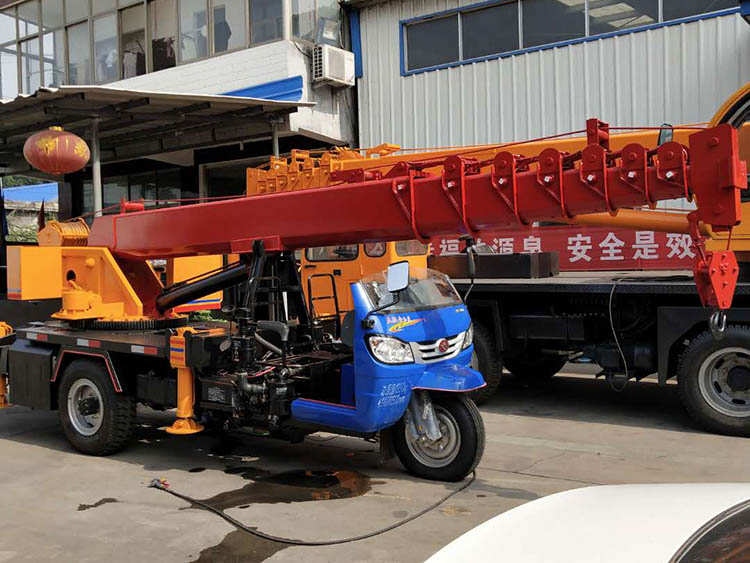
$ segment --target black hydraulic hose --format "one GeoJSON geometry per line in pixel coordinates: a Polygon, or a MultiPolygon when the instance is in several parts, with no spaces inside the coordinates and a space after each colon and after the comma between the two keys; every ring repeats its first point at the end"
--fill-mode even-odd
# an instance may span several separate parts
{"type": "Polygon", "coordinates": [[[158,310],[162,313],[167,310],[192,301],[203,296],[234,286],[248,279],[249,273],[247,266],[241,263],[196,281],[167,290],[156,298],[155,302],[158,310]]]}
{"type": "Polygon", "coordinates": [[[172,490],[158,479],[153,479],[148,486],[161,490],[219,516],[237,528],[260,538],[283,544],[298,546],[327,546],[355,542],[374,537],[400,527],[412,521],[437,508],[452,497],[466,489],[473,484],[476,479],[476,471],[472,471],[471,478],[439,500],[416,513],[386,527],[375,531],[352,537],[331,540],[313,541],[306,541],[276,536],[264,533],[256,529],[247,526],[219,509],[208,504],[172,490]]]}
{"type": "Polygon", "coordinates": [[[283,356],[284,354],[283,349],[279,348],[262,337],[256,333],[254,336],[255,340],[279,356],[283,356]]]}

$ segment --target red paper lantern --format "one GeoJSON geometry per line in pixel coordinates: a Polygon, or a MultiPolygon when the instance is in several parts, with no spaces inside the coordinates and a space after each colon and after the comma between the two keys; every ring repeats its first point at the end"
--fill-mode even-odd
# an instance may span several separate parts
{"type": "Polygon", "coordinates": [[[23,153],[27,162],[36,169],[55,175],[60,175],[77,171],[84,167],[90,158],[90,151],[86,142],[75,134],[64,131],[59,127],[50,127],[49,130],[41,131],[28,138],[24,144],[23,153]]]}

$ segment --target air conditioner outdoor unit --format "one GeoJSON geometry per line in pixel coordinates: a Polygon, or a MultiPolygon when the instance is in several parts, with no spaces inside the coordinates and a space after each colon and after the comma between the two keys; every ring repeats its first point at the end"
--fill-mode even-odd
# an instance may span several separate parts
{"type": "Polygon", "coordinates": [[[314,47],[313,54],[313,82],[317,84],[323,83],[341,87],[349,87],[354,86],[355,82],[354,69],[354,54],[348,51],[324,44],[319,44],[314,47]]]}

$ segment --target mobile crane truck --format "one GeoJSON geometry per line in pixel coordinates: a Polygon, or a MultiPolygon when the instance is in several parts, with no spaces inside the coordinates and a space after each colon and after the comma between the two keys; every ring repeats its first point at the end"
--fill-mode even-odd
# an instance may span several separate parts
{"type": "MultiPolygon", "coordinates": [[[[617,151],[608,150],[606,125],[595,119],[588,121],[588,145],[573,154],[550,146],[537,157],[524,157],[498,147],[484,161],[462,152],[421,162],[383,159],[381,170],[336,170],[335,158],[329,161],[328,181],[318,189],[292,190],[148,211],[140,203],[123,203],[121,213],[96,217],[90,231],[83,221],[51,222],[39,233],[40,246],[8,249],[9,292],[15,299],[62,298],[62,309],[50,320],[17,329],[15,342],[3,348],[0,393],[19,405],[58,411],[65,437],[81,452],[102,456],[122,449],[132,434],[136,402],[159,408],[177,408],[171,434],[196,434],[209,422],[265,428],[270,435],[296,441],[319,430],[389,441],[406,469],[419,477],[450,481],[463,479],[479,462],[485,445],[481,414],[466,394],[485,385],[480,373],[471,368],[472,326],[466,306],[446,275],[401,262],[349,284],[352,308],[342,319],[339,338],[328,338],[306,304],[293,251],[300,248],[419,239],[459,232],[472,236],[486,229],[557,220],[694,195],[699,203],[692,220],[716,230],[732,229],[740,220],[740,190],[746,186],[745,169],[739,158],[737,131],[728,124],[692,133],[688,146],[672,141],[650,150],[634,142],[617,151]],[[147,261],[158,258],[239,254],[239,260],[194,279],[164,288],[147,261]],[[240,298],[224,309],[231,322],[191,322],[173,310],[206,294],[240,286],[240,298]]],[[[720,318],[730,306],[739,269],[732,251],[706,252],[702,249],[694,269],[701,302],[720,318]]],[[[321,168],[300,171],[301,178],[312,178],[321,168]]]]}
{"type": "MultiPolygon", "coordinates": [[[[447,273],[465,300],[474,325],[474,364],[483,375],[487,385],[471,394],[478,404],[489,399],[499,387],[503,368],[529,384],[538,385],[562,370],[567,360],[585,355],[594,361],[615,390],[621,390],[627,381],[657,374],[660,384],[677,378],[679,396],[688,413],[707,431],[750,437],[750,287],[746,272],[741,278],[724,338],[717,339],[711,334],[710,317],[700,304],[692,278],[685,272],[567,272],[557,275],[547,253],[506,256],[477,254],[478,274],[471,280],[464,261],[457,256],[430,256],[427,245],[414,241],[308,249],[302,257],[302,281],[315,305],[316,316],[329,324],[337,312],[351,309],[350,299],[342,289],[359,276],[382,269],[384,262],[407,259],[417,266],[427,266],[447,273]]],[[[378,146],[363,157],[355,153],[323,155],[318,166],[303,157],[280,163],[272,159],[270,170],[248,169],[248,185],[253,193],[272,192],[280,187],[300,189],[326,181],[333,162],[338,169],[335,175],[381,170],[385,162],[392,165],[400,158],[419,167],[456,153],[459,148],[429,153],[394,154],[395,146],[378,146]]],[[[654,231],[674,233],[683,241],[695,235],[696,226],[708,250],[734,249],[744,270],[750,260],[750,223],[744,222],[731,231],[719,232],[691,222],[689,215],[662,211],[622,209],[616,216],[610,213],[579,215],[569,220],[571,238],[577,234],[575,224],[633,229],[652,236],[654,231]]],[[[728,124],[737,129],[741,161],[750,161],[750,83],[727,98],[707,126],[728,124]]],[[[607,141],[613,151],[621,151],[630,143],[636,142],[654,150],[670,138],[685,144],[695,127],[652,128],[611,135],[607,141]]],[[[586,136],[510,144],[507,148],[536,156],[552,146],[574,154],[586,148],[586,136]]],[[[497,152],[497,147],[473,147],[470,155],[487,161],[497,152]]],[[[742,196],[743,217],[750,217],[750,203],[742,196]]]]}

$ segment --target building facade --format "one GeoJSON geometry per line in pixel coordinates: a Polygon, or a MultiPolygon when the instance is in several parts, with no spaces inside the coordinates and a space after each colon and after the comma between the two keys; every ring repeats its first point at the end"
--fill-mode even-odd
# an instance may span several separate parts
{"type": "MultiPolygon", "coordinates": [[[[271,128],[277,127],[282,151],[294,148],[321,148],[336,144],[353,144],[355,110],[353,90],[314,84],[312,77],[312,49],[317,43],[343,47],[346,41],[343,12],[335,0],[0,0],[0,97],[7,99],[34,92],[41,87],[93,84],[144,91],[201,94],[219,94],[276,100],[315,102],[312,107],[302,107],[276,124],[269,124],[268,142],[257,141],[156,156],[152,158],[106,163],[103,168],[104,205],[115,203],[122,197],[136,199],[147,194],[159,199],[225,195],[244,192],[245,168],[265,161],[271,153],[271,128]]],[[[75,193],[83,193],[80,203],[72,205],[77,212],[88,211],[92,204],[90,171],[66,178],[75,193]]]]}
{"type": "Polygon", "coordinates": [[[750,79],[750,27],[741,19],[737,0],[406,0],[374,1],[351,0],[347,3],[357,8],[361,40],[361,76],[358,80],[360,147],[389,142],[415,148],[509,142],[583,129],[586,117],[598,117],[612,125],[627,126],[695,123],[708,120],[725,98],[750,79]]]}

